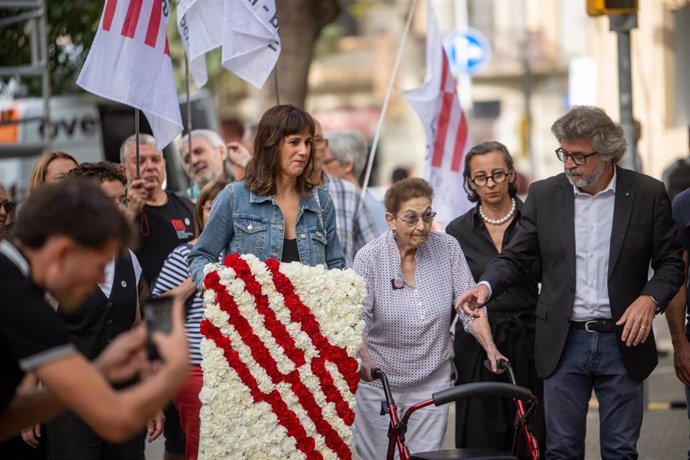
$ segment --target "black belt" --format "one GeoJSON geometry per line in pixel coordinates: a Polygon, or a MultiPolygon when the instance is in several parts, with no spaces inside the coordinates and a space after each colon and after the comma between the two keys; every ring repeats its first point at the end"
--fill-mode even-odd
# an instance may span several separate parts
{"type": "Polygon", "coordinates": [[[583,321],[570,321],[570,328],[578,330],[584,330],[588,332],[613,332],[615,323],[612,319],[593,319],[595,320],[583,321]]]}

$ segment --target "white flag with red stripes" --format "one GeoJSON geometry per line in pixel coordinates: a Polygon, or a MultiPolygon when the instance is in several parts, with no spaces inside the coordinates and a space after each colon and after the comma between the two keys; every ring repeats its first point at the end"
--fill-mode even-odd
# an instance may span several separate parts
{"type": "Polygon", "coordinates": [[[223,33],[223,18],[224,0],[179,0],[177,8],[177,20],[178,30],[183,43],[188,60],[191,73],[197,87],[202,87],[206,84],[208,79],[206,63],[206,53],[222,45],[223,33]]]}
{"type": "Polygon", "coordinates": [[[425,177],[434,188],[433,208],[437,213],[437,221],[445,225],[458,216],[463,214],[473,206],[469,201],[463,187],[462,173],[464,168],[464,155],[469,150],[468,127],[467,120],[459,102],[455,80],[451,73],[447,56],[443,46],[438,24],[431,2],[427,2],[428,7],[427,16],[426,69],[425,81],[419,88],[403,92],[406,99],[419,115],[425,127],[427,138],[425,158],[425,177]]]}
{"type": "Polygon", "coordinates": [[[257,88],[261,89],[277,62],[281,49],[280,38],[278,32],[278,21],[275,0],[225,0],[223,24],[222,66],[257,88]]]}
{"type": "Polygon", "coordinates": [[[138,108],[143,112],[150,125],[158,147],[162,149],[183,129],[166,33],[166,25],[170,12],[170,0],[106,0],[104,9],[95,38],[77,81],[78,85],[93,94],[138,108]]]}

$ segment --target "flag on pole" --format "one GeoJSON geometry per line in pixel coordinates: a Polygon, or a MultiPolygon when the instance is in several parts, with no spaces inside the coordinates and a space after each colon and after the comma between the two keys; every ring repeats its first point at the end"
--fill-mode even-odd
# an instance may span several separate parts
{"type": "Polygon", "coordinates": [[[468,127],[467,120],[459,102],[455,80],[450,71],[448,58],[443,46],[438,24],[431,2],[427,2],[428,8],[427,17],[426,66],[425,82],[418,88],[403,92],[404,96],[420,117],[425,127],[427,138],[425,158],[425,177],[435,190],[433,208],[437,213],[438,222],[446,224],[472,207],[463,189],[464,155],[469,150],[468,127]]]}
{"type": "Polygon", "coordinates": [[[177,20],[178,30],[184,46],[186,55],[189,62],[191,73],[197,87],[201,88],[207,83],[208,77],[205,57],[206,53],[222,45],[223,37],[223,18],[224,0],[179,0],[177,8],[177,20]]]}
{"type": "Polygon", "coordinates": [[[281,49],[275,0],[225,0],[223,23],[222,66],[260,90],[276,64],[281,49]]]}
{"type": "Polygon", "coordinates": [[[166,25],[170,10],[169,0],[106,0],[104,9],[95,38],[84,65],[77,80],[77,84],[93,94],[138,108],[144,113],[151,127],[159,150],[169,144],[182,129],[181,117],[166,33],[166,25]]]}

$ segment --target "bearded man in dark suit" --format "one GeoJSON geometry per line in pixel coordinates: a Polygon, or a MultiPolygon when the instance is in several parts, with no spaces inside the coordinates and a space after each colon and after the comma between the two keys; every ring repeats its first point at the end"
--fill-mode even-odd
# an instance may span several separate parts
{"type": "Polygon", "coordinates": [[[555,154],[564,164],[564,173],[535,183],[531,186],[515,238],[485,270],[478,285],[463,294],[455,305],[476,316],[479,307],[525,277],[533,261],[541,261],[541,288],[536,311],[535,357],[537,372],[544,382],[547,435],[547,459],[583,458],[588,403],[593,389],[599,402],[601,458],[635,459],[644,407],[643,380],[648,377],[658,362],[652,327],[653,315],[661,313],[677,291],[683,280],[683,264],[680,247],[676,241],[669,199],[662,183],[650,177],[616,166],[627,149],[622,128],[613,122],[602,109],[578,105],[556,121],[551,129],[560,145],[555,154]],[[650,263],[654,273],[649,277],[650,263]]]}

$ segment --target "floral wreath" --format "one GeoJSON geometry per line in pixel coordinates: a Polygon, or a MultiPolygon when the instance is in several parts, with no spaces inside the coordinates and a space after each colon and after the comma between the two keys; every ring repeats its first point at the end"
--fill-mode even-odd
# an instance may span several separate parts
{"type": "Polygon", "coordinates": [[[352,458],[352,425],[354,421],[354,395],[359,379],[357,354],[362,342],[361,304],[366,293],[365,282],[352,270],[327,270],[322,266],[310,267],[297,263],[282,264],[273,258],[262,262],[252,255],[230,254],[223,264],[209,264],[205,269],[204,292],[205,318],[201,324],[203,385],[199,398],[202,404],[199,452],[199,459],[284,458],[352,458]]]}

